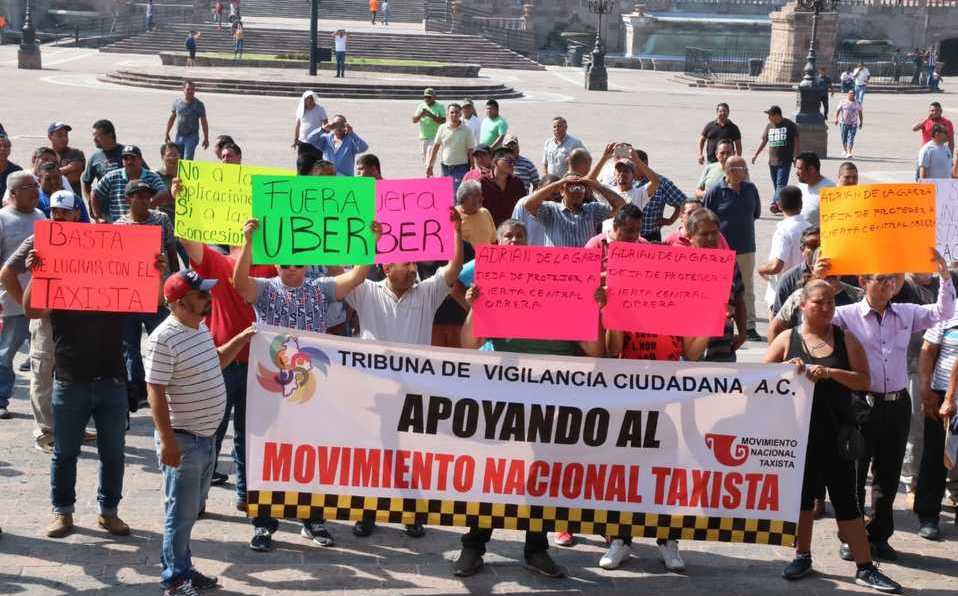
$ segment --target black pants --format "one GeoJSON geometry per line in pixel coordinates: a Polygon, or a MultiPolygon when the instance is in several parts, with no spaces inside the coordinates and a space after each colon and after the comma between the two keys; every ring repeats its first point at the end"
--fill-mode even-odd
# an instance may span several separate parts
{"type": "MultiPolygon", "coordinates": [[[[470,548],[478,550],[481,554],[485,554],[486,550],[486,544],[491,538],[493,530],[489,528],[470,527],[469,531],[461,537],[461,541],[464,548],[470,548]]],[[[527,557],[537,552],[543,552],[548,550],[547,534],[543,532],[526,531],[525,538],[524,555],[527,557]]]]}
{"type": "MultiPolygon", "coordinates": [[[[941,510],[941,503],[944,496],[948,471],[944,465],[943,458],[946,435],[942,420],[924,417],[924,435],[923,450],[915,496],[914,511],[921,521],[938,521],[941,510]]],[[[939,408],[943,400],[944,392],[937,392],[939,408]]]]}
{"type": "Polygon", "coordinates": [[[827,121],[828,118],[829,110],[829,100],[828,95],[823,95],[820,101],[823,109],[823,115],[827,121]]]}
{"type": "Polygon", "coordinates": [[[895,401],[876,400],[873,407],[869,407],[862,396],[855,395],[855,406],[862,425],[861,429],[865,439],[866,455],[858,462],[857,479],[859,509],[864,512],[865,485],[870,465],[872,473],[872,519],[866,527],[871,542],[886,542],[894,532],[893,505],[898,488],[910,423],[911,409],[910,399],[906,391],[904,396],[895,401]]]}

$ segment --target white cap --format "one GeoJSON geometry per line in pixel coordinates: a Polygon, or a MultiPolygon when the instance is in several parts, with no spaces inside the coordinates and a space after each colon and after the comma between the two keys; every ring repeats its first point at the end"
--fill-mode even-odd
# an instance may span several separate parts
{"type": "Polygon", "coordinates": [[[71,210],[78,209],[80,205],[78,197],[71,191],[62,190],[54,192],[50,199],[50,207],[53,208],[66,209],[71,210]]]}

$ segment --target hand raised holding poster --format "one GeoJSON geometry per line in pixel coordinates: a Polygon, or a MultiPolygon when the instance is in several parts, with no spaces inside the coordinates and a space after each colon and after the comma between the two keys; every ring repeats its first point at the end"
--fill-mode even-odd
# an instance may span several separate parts
{"type": "Polygon", "coordinates": [[[608,329],[681,336],[721,336],[725,325],[727,305],[734,272],[735,252],[730,250],[717,250],[638,243],[616,242],[610,245],[606,279],[608,303],[603,310],[603,322],[608,329]]]}
{"type": "Polygon", "coordinates": [[[175,200],[175,233],[177,237],[208,244],[223,244],[238,246],[243,244],[242,226],[252,215],[252,175],[291,175],[296,173],[285,169],[247,166],[236,164],[198,162],[180,159],[177,173],[181,189],[175,200]]]}
{"type": "Polygon", "coordinates": [[[830,274],[837,275],[899,273],[930,273],[935,271],[934,261],[928,259],[929,251],[935,247],[936,220],[935,185],[906,183],[866,185],[826,188],[821,191],[821,253],[831,261],[830,274]]]}
{"type": "Polygon", "coordinates": [[[253,239],[253,262],[259,264],[320,265],[351,265],[374,264],[376,245],[371,228],[375,211],[375,179],[363,177],[266,176],[253,176],[253,217],[259,219],[260,225],[253,239]]]}
{"type": "Polygon", "coordinates": [[[158,305],[160,274],[156,267],[157,255],[161,254],[161,230],[160,226],[142,225],[119,226],[107,224],[86,224],[46,221],[34,224],[34,250],[41,263],[32,270],[32,290],[31,307],[42,309],[156,313],[158,305]]]}
{"type": "Polygon", "coordinates": [[[423,179],[378,180],[376,184],[376,218],[382,225],[382,235],[377,246],[376,263],[383,264],[400,262],[447,261],[454,257],[453,227],[448,214],[453,204],[453,186],[451,178],[427,178],[423,179]]]}
{"type": "Polygon", "coordinates": [[[474,333],[477,337],[527,339],[589,341],[597,340],[599,308],[595,298],[595,291],[600,285],[601,249],[593,249],[482,245],[476,251],[475,286],[481,288],[480,296],[473,304],[474,333]]]}

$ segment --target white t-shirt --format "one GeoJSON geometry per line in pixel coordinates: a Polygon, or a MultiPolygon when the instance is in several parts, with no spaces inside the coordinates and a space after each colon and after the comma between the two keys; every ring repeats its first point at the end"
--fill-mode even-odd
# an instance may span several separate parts
{"type": "Polygon", "coordinates": [[[470,119],[462,118],[462,122],[472,133],[474,137],[475,144],[479,144],[481,125],[481,118],[475,115],[470,119]]]}
{"type": "Polygon", "coordinates": [[[854,74],[855,85],[866,85],[867,81],[870,76],[870,72],[867,67],[863,67],[854,74]]]}
{"type": "MultiPolygon", "coordinates": [[[[810,225],[800,213],[794,216],[787,216],[777,223],[772,239],[769,260],[777,259],[783,262],[782,272],[788,270],[802,261],[801,244],[801,234],[810,225]]],[[[766,302],[770,310],[774,303],[781,274],[777,274],[769,277],[765,295],[766,302]]]]}
{"type": "Polygon", "coordinates": [[[438,269],[433,276],[416,284],[398,299],[387,285],[387,280],[376,282],[367,280],[347,295],[345,301],[358,312],[362,339],[420,345],[431,345],[433,321],[438,308],[449,294],[451,289],[446,283],[444,275],[448,269],[448,265],[438,269]]]}
{"type": "Polygon", "coordinates": [[[798,182],[796,186],[802,190],[802,216],[810,225],[818,227],[820,224],[820,193],[822,189],[836,186],[834,182],[824,177],[816,184],[811,186],[804,183],[798,182]]]}
{"type": "Polygon", "coordinates": [[[347,43],[347,35],[339,36],[334,36],[335,52],[345,52],[347,43]]]}
{"type": "Polygon", "coordinates": [[[186,431],[204,437],[212,437],[223,420],[226,402],[226,390],[218,353],[208,328],[201,322],[199,328],[194,329],[183,324],[170,315],[150,334],[143,358],[146,382],[165,386],[172,429],[186,431]]]}
{"type": "MultiPolygon", "coordinates": [[[[616,186],[608,186],[625,199],[627,203],[633,204],[644,210],[650,199],[648,192],[648,182],[639,186],[633,186],[633,188],[627,191],[622,191],[616,186]]],[[[608,218],[602,222],[602,232],[608,234],[612,229],[613,218],[608,218]]],[[[606,200],[596,193],[595,197],[597,201],[604,204],[608,204],[606,200]]]]}
{"type": "Polygon", "coordinates": [[[300,128],[299,141],[305,143],[310,133],[321,127],[324,120],[327,120],[327,114],[324,108],[317,104],[312,109],[306,110],[300,120],[300,128]]]}

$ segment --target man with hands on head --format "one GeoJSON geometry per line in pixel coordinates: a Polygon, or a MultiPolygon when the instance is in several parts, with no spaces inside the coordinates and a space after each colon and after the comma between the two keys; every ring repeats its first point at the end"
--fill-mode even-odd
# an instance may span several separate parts
{"type": "Polygon", "coordinates": [[[595,236],[603,222],[626,203],[625,199],[616,192],[591,178],[581,178],[573,174],[568,174],[561,179],[538,189],[526,199],[525,209],[536,218],[545,230],[546,246],[571,247],[584,247],[587,242],[595,236]],[[585,203],[587,188],[605,198],[609,205],[598,201],[585,203]],[[560,204],[548,200],[556,191],[561,192],[562,200],[560,204]]]}

